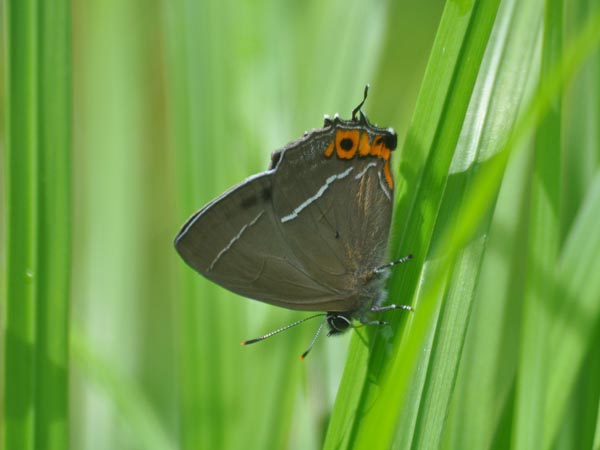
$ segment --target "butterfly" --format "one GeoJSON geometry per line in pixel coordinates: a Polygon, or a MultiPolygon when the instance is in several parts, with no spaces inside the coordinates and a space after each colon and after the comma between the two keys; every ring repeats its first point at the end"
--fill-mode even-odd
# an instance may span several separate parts
{"type": "Polygon", "coordinates": [[[351,119],[343,120],[337,115],[332,119],[326,116],[323,128],[314,130],[273,153],[268,170],[250,177],[210,202],[188,219],[175,238],[175,247],[185,262],[206,278],[237,294],[266,303],[294,310],[323,312],[295,322],[258,338],[244,341],[244,345],[258,342],[307,320],[320,316],[324,318],[307,350],[301,355],[302,360],[312,348],[324,325],[328,325],[330,335],[342,333],[352,327],[355,320],[365,325],[382,324],[387,322],[367,320],[370,313],[398,309],[411,310],[405,305],[380,306],[385,297],[384,286],[390,267],[411,259],[412,254],[387,264],[387,252],[394,197],[394,180],[390,168],[391,156],[397,145],[397,135],[392,128],[381,128],[371,124],[361,109],[369,93],[366,85],[362,102],[353,110],[351,119]]]}

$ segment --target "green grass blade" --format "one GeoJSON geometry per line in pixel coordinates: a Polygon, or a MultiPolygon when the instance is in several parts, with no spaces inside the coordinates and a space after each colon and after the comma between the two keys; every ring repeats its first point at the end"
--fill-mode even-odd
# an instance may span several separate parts
{"type": "Polygon", "coordinates": [[[600,173],[596,174],[559,257],[555,276],[558,284],[557,294],[560,298],[559,308],[553,318],[549,332],[549,344],[552,354],[546,392],[548,403],[543,416],[545,425],[543,438],[544,448],[550,448],[566,413],[565,408],[583,364],[584,358],[597,334],[596,329],[600,314],[600,306],[597,300],[600,296],[600,283],[595,280],[595,276],[600,270],[600,260],[597,256],[600,249],[600,234],[597,227],[600,209],[600,173]]]}
{"type": "Polygon", "coordinates": [[[38,82],[37,1],[15,1],[6,3],[5,17],[6,31],[7,86],[6,109],[7,131],[6,166],[6,245],[7,259],[6,316],[3,434],[4,448],[33,449],[35,444],[35,410],[34,406],[36,334],[35,329],[38,281],[38,255],[37,216],[39,207],[37,186],[38,146],[38,82]]]}
{"type": "Polygon", "coordinates": [[[444,448],[489,449],[497,433],[507,431],[498,425],[502,418],[503,407],[507,402],[512,391],[516,366],[516,350],[519,335],[512,331],[521,318],[518,303],[522,295],[523,263],[521,249],[524,244],[522,219],[526,206],[525,184],[528,180],[528,154],[523,153],[509,162],[502,185],[490,230],[484,258],[482,262],[479,284],[473,303],[473,310],[465,339],[463,353],[444,442],[444,448]]]}
{"type": "MultiPolygon", "coordinates": [[[[433,257],[439,254],[447,258],[451,264],[450,276],[446,282],[440,317],[433,329],[435,334],[430,355],[422,358],[429,358],[427,378],[423,381],[421,398],[415,398],[419,405],[416,415],[415,434],[412,444],[414,448],[439,448],[447,430],[447,418],[455,401],[460,401],[454,395],[454,386],[470,320],[470,312],[477,293],[476,288],[482,267],[482,258],[488,247],[489,230],[495,202],[495,192],[485,207],[476,212],[468,208],[468,199],[478,190],[479,180],[476,175],[499,159],[497,153],[504,151],[502,144],[507,141],[520,108],[530,96],[532,75],[536,69],[534,58],[539,26],[535,27],[537,11],[535,3],[504,2],[499,9],[493,31],[481,66],[451,167],[433,238],[433,257]],[[448,237],[446,228],[449,224],[460,231],[470,228],[474,231],[467,240],[448,237]],[[452,262],[453,255],[458,250],[456,262],[452,262]]],[[[480,412],[468,416],[468,410],[461,409],[457,421],[466,426],[464,420],[480,412]]],[[[454,436],[456,440],[465,442],[465,436],[454,436]]],[[[407,409],[415,409],[410,402],[406,402],[407,409]]],[[[424,296],[419,303],[432,301],[424,296]]],[[[474,440],[473,430],[467,432],[474,440]]],[[[403,439],[399,432],[396,439],[403,439]]]]}
{"type": "MultiPolygon", "coordinates": [[[[563,84],[572,78],[575,72],[586,58],[598,44],[600,37],[598,26],[600,18],[599,14],[594,14],[582,29],[572,44],[566,50],[560,62],[542,82],[532,102],[527,105],[521,119],[517,122],[510,140],[505,148],[513,148],[517,139],[521,139],[527,134],[526,130],[536,125],[545,110],[549,110],[552,100],[563,84]]],[[[490,199],[493,191],[491,180],[497,179],[501,172],[497,164],[492,164],[489,171],[485,168],[478,176],[479,180],[476,183],[465,209],[464,220],[476,213],[476,204],[482,205],[486,203],[482,198],[490,199]]],[[[456,229],[463,237],[451,240],[448,242],[463,241],[465,236],[471,235],[473,230],[467,231],[471,226],[456,229]]],[[[498,448],[504,448],[507,444],[505,443],[498,448]]],[[[457,223],[464,223],[460,219],[457,223]]]]}
{"type": "Polygon", "coordinates": [[[68,1],[59,0],[49,9],[43,1],[8,2],[6,6],[7,36],[7,190],[7,281],[5,357],[4,448],[42,449],[68,449],[68,322],[71,259],[70,120],[70,14],[68,1]]]}
{"type": "MultiPolygon", "coordinates": [[[[394,255],[413,252],[417,259],[407,267],[400,284],[397,277],[391,280],[390,292],[392,299],[409,298],[416,285],[418,267],[426,257],[454,146],[458,140],[462,123],[484,50],[496,14],[497,2],[485,2],[475,5],[471,3],[459,4],[447,3],[417,105],[417,111],[404,146],[400,171],[406,179],[398,187],[399,202],[396,212],[397,223],[395,241],[402,241],[402,251],[393,244],[394,255]],[[407,192],[406,185],[415,187],[407,192]]],[[[383,345],[375,346],[369,362],[370,368],[369,378],[361,380],[353,379],[355,384],[351,390],[356,393],[363,391],[358,413],[360,423],[338,423],[335,418],[337,411],[352,410],[355,406],[346,404],[348,399],[338,398],[325,448],[345,448],[349,441],[351,446],[369,445],[378,448],[388,448],[395,435],[398,410],[391,410],[386,406],[397,402],[402,390],[402,381],[397,379],[386,393],[387,402],[372,404],[372,399],[382,396],[377,378],[381,377],[379,366],[389,359],[383,345]]],[[[432,305],[419,308],[419,317],[429,317],[435,310],[432,305]]],[[[344,373],[353,373],[352,368],[348,368],[344,373]]],[[[422,334],[423,339],[426,332],[423,323],[422,334]]]]}
{"type": "MultiPolygon", "coordinates": [[[[560,245],[560,188],[556,180],[561,180],[561,110],[560,97],[556,96],[552,102],[549,112],[540,125],[537,134],[532,182],[528,261],[523,309],[522,336],[516,385],[516,397],[513,443],[515,449],[523,450],[537,447],[541,441],[544,427],[543,412],[546,408],[545,399],[547,368],[546,363],[550,349],[546,347],[550,313],[547,303],[555,291],[552,280],[547,274],[551,272],[556,260],[560,245]]],[[[542,56],[541,77],[543,80],[559,61],[562,44],[562,2],[551,0],[546,2],[542,56]]]]}
{"type": "Polygon", "coordinates": [[[600,449],[600,405],[599,403],[597,410],[597,419],[595,429],[594,439],[592,448],[594,449],[592,450],[596,450],[600,449]]]}
{"type": "Polygon", "coordinates": [[[38,187],[40,206],[38,218],[38,266],[39,274],[36,340],[39,344],[36,357],[36,402],[38,409],[36,420],[36,448],[52,450],[66,450],[69,444],[68,407],[69,355],[68,346],[71,276],[71,112],[71,27],[70,0],[57,0],[50,3],[39,1],[39,31],[40,73],[38,96],[40,101],[39,120],[39,180],[38,187]]]}
{"type": "MultiPolygon", "coordinates": [[[[510,162],[504,177],[491,224],[482,223],[476,235],[482,234],[487,239],[484,259],[476,267],[475,276],[481,272],[479,286],[472,299],[474,310],[469,322],[464,342],[464,350],[444,439],[444,448],[489,448],[494,437],[503,410],[497,406],[504,404],[510,392],[515,369],[513,346],[509,346],[505,330],[514,326],[515,302],[520,296],[518,281],[522,272],[520,249],[522,229],[519,218],[523,213],[523,185],[528,181],[526,159],[521,157],[510,162]]],[[[476,141],[482,153],[489,153],[496,143],[506,141],[521,106],[529,100],[538,77],[537,43],[541,24],[538,12],[541,3],[502,2],[486,58],[493,64],[484,65],[480,76],[481,86],[491,86],[490,90],[482,88],[483,106],[475,109],[486,112],[470,115],[482,118],[482,137],[476,141]],[[485,98],[486,91],[490,92],[489,98],[485,98]]],[[[463,215],[460,222],[468,223],[475,210],[463,215]]],[[[478,190],[477,183],[470,183],[467,189],[472,193],[478,190]]],[[[438,379],[450,374],[437,374],[438,379]]]]}

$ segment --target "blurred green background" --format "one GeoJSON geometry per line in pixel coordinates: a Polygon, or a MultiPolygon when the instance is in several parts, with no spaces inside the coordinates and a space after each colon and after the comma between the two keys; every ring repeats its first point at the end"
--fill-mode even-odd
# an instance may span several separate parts
{"type": "MultiPolygon", "coordinates": [[[[600,449],[600,354],[600,281],[593,275],[598,267],[600,204],[599,173],[600,63],[597,47],[598,1],[401,1],[79,0],[58,2],[56,10],[40,1],[2,1],[2,11],[2,135],[2,234],[1,257],[3,406],[3,448],[65,448],[67,439],[73,449],[146,449],[489,448],[600,449]],[[196,210],[234,184],[267,168],[271,152],[322,124],[323,114],[349,116],[367,82],[372,86],[365,109],[372,122],[395,128],[402,144],[395,156],[398,201],[391,255],[417,254],[409,269],[396,271],[390,285],[390,301],[417,306],[410,316],[392,313],[393,330],[363,331],[320,341],[305,362],[297,361],[317,327],[311,322],[247,349],[238,344],[306,316],[237,297],[194,274],[177,256],[172,241],[182,223],[196,210]],[[44,216],[67,222],[59,245],[71,246],[67,294],[40,300],[40,286],[30,296],[37,305],[24,313],[25,354],[12,345],[15,312],[26,300],[14,296],[21,278],[10,284],[18,227],[17,187],[24,179],[16,171],[23,131],[34,160],[30,167],[38,194],[30,196],[33,221],[43,230],[44,216]],[[36,213],[37,198],[45,198],[44,183],[60,183],[35,155],[35,147],[56,127],[66,129],[71,143],[47,151],[66,154],[65,212],[36,213]],[[36,358],[29,369],[14,363],[43,345],[39,322],[67,305],[68,365],[51,374],[36,358]],[[34,81],[29,104],[65,102],[65,116],[50,124],[41,111],[32,130],[19,130],[20,114],[31,118],[14,86],[27,81],[27,69],[34,81]],[[68,406],[36,417],[36,384],[46,378],[68,383],[68,406]],[[57,68],[62,95],[42,71],[55,57],[43,39],[58,35],[57,49],[70,50],[57,68]],[[11,394],[22,375],[35,394],[11,394]],[[31,35],[33,44],[19,39],[31,35]]],[[[40,272],[54,264],[55,252],[38,258],[40,272]]],[[[38,234],[33,253],[54,238],[38,234]]]]}

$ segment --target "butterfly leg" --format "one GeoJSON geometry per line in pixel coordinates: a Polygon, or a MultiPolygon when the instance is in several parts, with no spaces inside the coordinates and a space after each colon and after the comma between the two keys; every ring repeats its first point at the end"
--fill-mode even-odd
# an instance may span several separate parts
{"type": "Polygon", "coordinates": [[[412,311],[413,309],[411,306],[407,305],[402,305],[390,304],[392,305],[380,306],[374,306],[369,310],[372,312],[384,312],[397,309],[412,311]]]}
{"type": "MultiPolygon", "coordinates": [[[[370,310],[370,312],[378,313],[381,312],[386,312],[391,310],[400,309],[410,311],[414,309],[410,306],[406,305],[402,305],[390,304],[392,305],[380,306],[373,306],[370,310]]],[[[374,325],[387,325],[390,323],[387,321],[376,320],[372,321],[367,321],[361,320],[361,325],[365,326],[374,325]]]]}
{"type": "Polygon", "coordinates": [[[389,322],[385,321],[380,321],[376,320],[378,321],[361,321],[361,325],[366,326],[376,325],[378,326],[385,325],[389,325],[389,322]]]}
{"type": "Polygon", "coordinates": [[[413,258],[413,254],[409,254],[401,258],[378,267],[374,269],[374,273],[377,274],[383,273],[387,269],[399,264],[401,264],[410,260],[413,258]]]}

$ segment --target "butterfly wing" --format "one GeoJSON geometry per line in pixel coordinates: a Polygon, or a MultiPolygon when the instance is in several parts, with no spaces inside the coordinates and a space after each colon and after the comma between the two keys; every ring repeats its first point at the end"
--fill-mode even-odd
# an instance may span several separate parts
{"type": "Polygon", "coordinates": [[[375,157],[366,157],[347,160],[334,157],[326,158],[322,156],[331,139],[324,136],[322,140],[313,139],[308,147],[284,153],[273,177],[273,205],[276,216],[279,220],[291,252],[310,275],[330,288],[353,293],[328,306],[330,311],[346,311],[360,308],[360,291],[372,275],[372,270],[386,262],[388,240],[393,204],[393,189],[387,184],[383,175],[385,161],[375,157]]]}
{"type": "Polygon", "coordinates": [[[298,310],[343,311],[358,309],[360,284],[364,283],[365,271],[371,270],[384,262],[392,210],[392,191],[382,178],[383,160],[371,157],[347,160],[323,156],[334,137],[334,129],[299,140],[278,153],[271,170],[255,176],[236,186],[200,210],[185,223],[175,241],[176,249],[187,263],[207,278],[238,294],[272,304],[298,310]]]}
{"type": "Polygon", "coordinates": [[[271,201],[272,191],[272,173],[265,172],[235,187],[210,203],[191,217],[182,228],[175,241],[176,249],[188,264],[207,278],[238,294],[287,308],[309,310],[317,310],[344,295],[316,281],[289,250],[281,229],[274,214],[271,201]]]}

